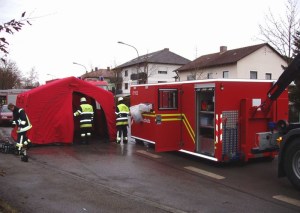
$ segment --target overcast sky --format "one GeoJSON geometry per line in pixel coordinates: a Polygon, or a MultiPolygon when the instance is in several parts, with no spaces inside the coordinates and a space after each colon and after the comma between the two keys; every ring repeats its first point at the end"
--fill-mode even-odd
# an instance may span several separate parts
{"type": "Polygon", "coordinates": [[[33,67],[39,73],[39,79],[42,84],[47,80],[58,77],[78,76],[85,73],[85,67],[89,70],[94,67],[103,68],[118,66],[138,56],[134,48],[116,43],[120,41],[135,46],[141,55],[167,48],[171,51],[188,59],[193,60],[202,55],[218,52],[220,45],[232,49],[262,43],[262,41],[256,39],[259,35],[258,25],[265,23],[264,18],[270,8],[275,16],[284,15],[286,0],[184,0],[86,0],[0,0],[0,24],[13,19],[18,19],[25,10],[30,17],[32,25],[25,25],[21,31],[11,36],[5,35],[9,42],[9,59],[14,60],[22,73],[27,74],[33,67]],[[83,65],[84,66],[74,65],[73,61],[83,65]]]}

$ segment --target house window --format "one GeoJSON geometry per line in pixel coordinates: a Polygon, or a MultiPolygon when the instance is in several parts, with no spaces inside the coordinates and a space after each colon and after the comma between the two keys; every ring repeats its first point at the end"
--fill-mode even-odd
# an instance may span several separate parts
{"type": "Polygon", "coordinates": [[[223,71],[223,78],[227,78],[225,79],[229,78],[229,71],[223,71]]]}
{"type": "Polygon", "coordinates": [[[257,79],[257,71],[250,71],[250,79],[257,79]]]}
{"type": "Polygon", "coordinates": [[[128,83],[125,83],[124,86],[125,86],[125,90],[129,89],[128,88],[128,83]]]}
{"type": "Polygon", "coordinates": [[[158,91],[159,95],[158,93],[159,102],[158,104],[159,106],[159,110],[172,109],[178,109],[178,90],[176,89],[159,89],[158,91]]]}
{"type": "Polygon", "coordinates": [[[267,80],[271,80],[272,78],[272,74],[270,73],[266,73],[265,76],[266,81],[267,80]]]}
{"type": "Polygon", "coordinates": [[[191,74],[187,76],[187,80],[189,81],[190,80],[196,80],[196,75],[195,74],[191,74]]]}
{"type": "Polygon", "coordinates": [[[213,77],[213,73],[208,73],[207,75],[207,79],[212,79],[213,77]]]}
{"type": "Polygon", "coordinates": [[[128,75],[128,70],[125,70],[124,76],[127,77],[128,75]]]}
{"type": "Polygon", "coordinates": [[[158,71],[158,74],[168,74],[167,71],[158,71]]]}

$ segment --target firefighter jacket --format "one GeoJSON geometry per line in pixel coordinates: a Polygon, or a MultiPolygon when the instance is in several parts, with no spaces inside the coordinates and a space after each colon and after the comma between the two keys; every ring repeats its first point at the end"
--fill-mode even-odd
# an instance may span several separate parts
{"type": "Polygon", "coordinates": [[[122,125],[128,125],[129,108],[124,104],[122,103],[117,105],[116,114],[116,124],[117,126],[122,125]]]}
{"type": "Polygon", "coordinates": [[[24,110],[25,109],[19,108],[15,106],[13,112],[13,124],[17,126],[18,128],[17,133],[23,132],[27,131],[32,128],[32,126],[28,118],[24,110]]]}
{"type": "Polygon", "coordinates": [[[94,112],[92,105],[85,103],[83,104],[81,104],[79,109],[74,113],[74,116],[80,116],[80,128],[86,128],[91,127],[93,126],[93,122],[94,112]]]}

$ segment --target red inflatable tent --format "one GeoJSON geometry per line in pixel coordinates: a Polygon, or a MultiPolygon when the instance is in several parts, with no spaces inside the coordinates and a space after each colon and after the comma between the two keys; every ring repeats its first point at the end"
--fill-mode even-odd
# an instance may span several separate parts
{"type": "MultiPolygon", "coordinates": [[[[33,128],[27,133],[33,144],[69,143],[73,143],[77,139],[73,137],[79,132],[79,123],[73,114],[80,104],[79,100],[83,96],[87,98],[88,102],[94,106],[95,112],[94,120],[95,122],[93,135],[97,137],[105,137],[110,140],[115,140],[116,135],[115,114],[115,106],[113,94],[109,91],[100,88],[80,79],[72,77],[56,80],[47,84],[18,95],[17,98],[16,105],[21,108],[25,109],[33,128]]],[[[12,136],[16,139],[16,133],[14,129],[12,132],[12,136]]]]}

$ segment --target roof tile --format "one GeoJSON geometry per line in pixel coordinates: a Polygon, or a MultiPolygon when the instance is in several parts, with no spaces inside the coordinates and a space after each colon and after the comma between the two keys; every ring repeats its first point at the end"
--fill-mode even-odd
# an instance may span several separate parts
{"type": "Polygon", "coordinates": [[[268,45],[267,43],[264,43],[260,44],[231,50],[227,50],[223,52],[221,52],[210,54],[204,55],[184,65],[178,69],[179,72],[193,69],[197,68],[197,69],[201,68],[205,68],[223,65],[235,63],[257,50],[266,45],[268,45]]]}
{"type": "Polygon", "coordinates": [[[115,69],[118,69],[131,66],[138,64],[147,63],[166,64],[184,65],[185,64],[191,61],[170,51],[169,50],[168,48],[165,48],[162,50],[154,52],[144,55],[138,57],[134,59],[116,67],[115,69]]]}

